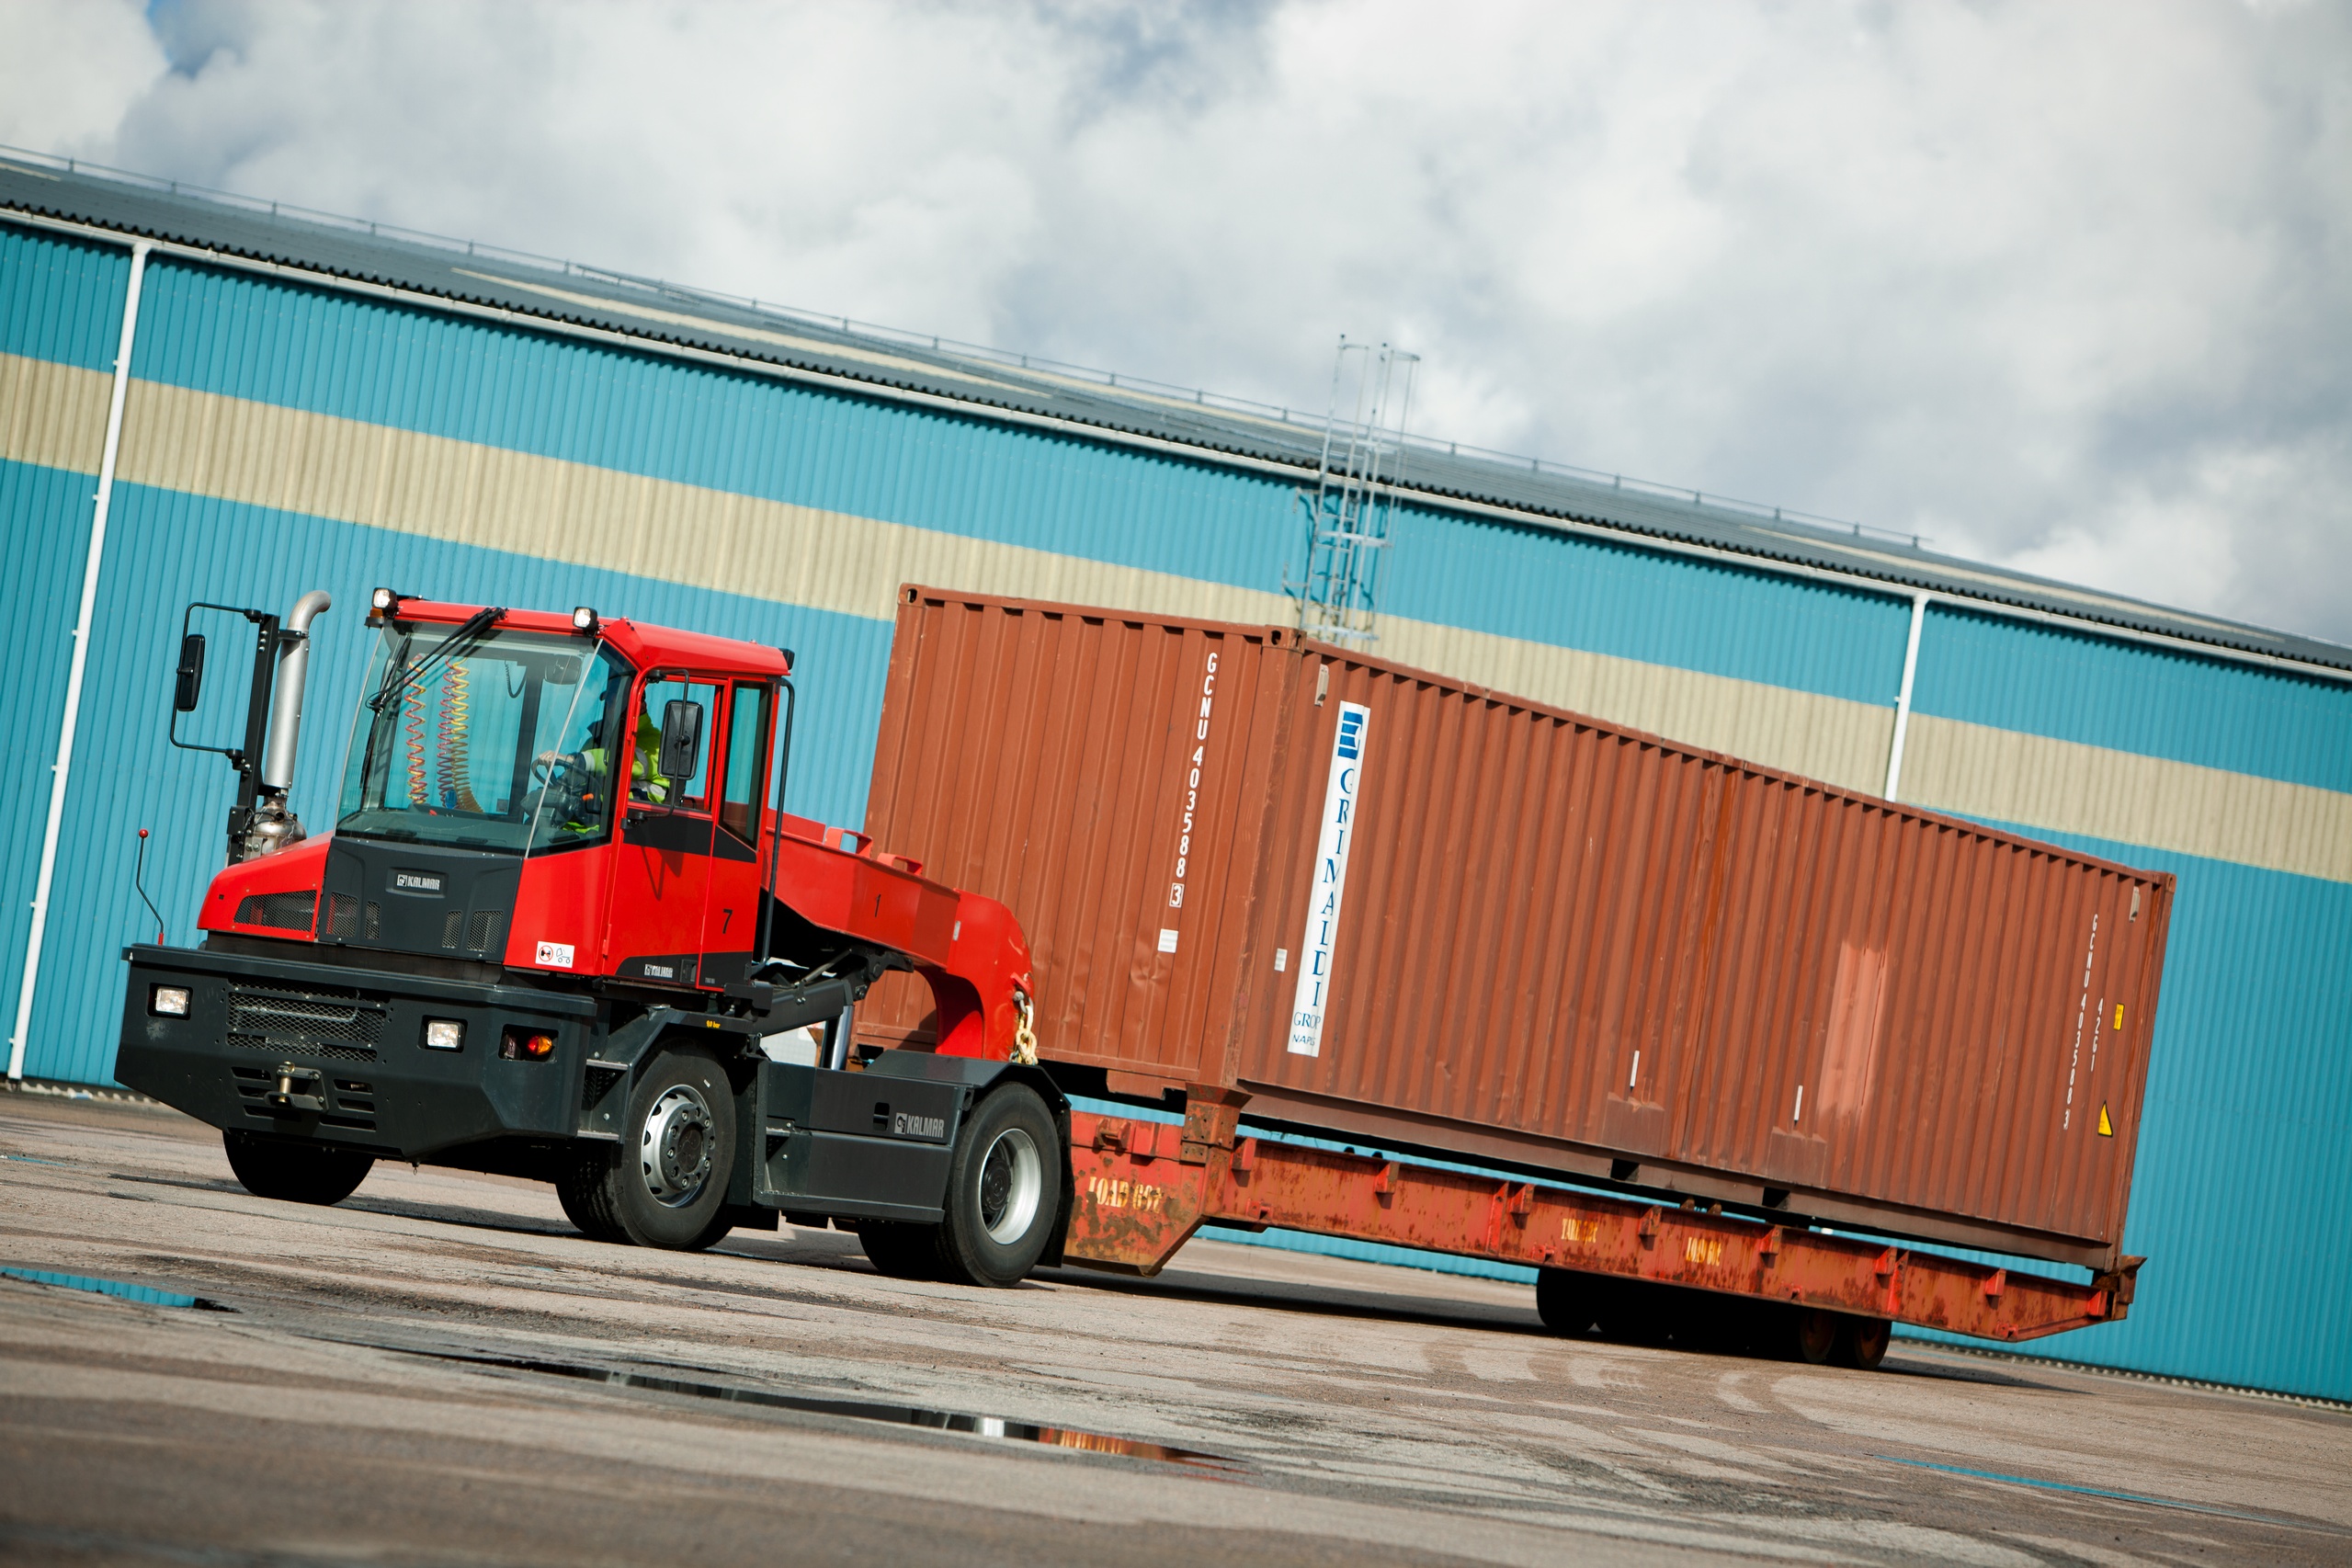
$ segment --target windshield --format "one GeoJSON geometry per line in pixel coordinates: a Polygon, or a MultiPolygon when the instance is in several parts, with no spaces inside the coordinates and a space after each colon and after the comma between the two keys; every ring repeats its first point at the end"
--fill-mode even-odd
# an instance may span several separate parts
{"type": "Polygon", "coordinates": [[[387,626],[373,657],[354,727],[338,814],[337,831],[357,835],[514,853],[547,851],[603,839],[610,819],[610,772],[607,765],[632,673],[607,646],[555,635],[509,631],[466,637],[461,627],[387,626]]]}

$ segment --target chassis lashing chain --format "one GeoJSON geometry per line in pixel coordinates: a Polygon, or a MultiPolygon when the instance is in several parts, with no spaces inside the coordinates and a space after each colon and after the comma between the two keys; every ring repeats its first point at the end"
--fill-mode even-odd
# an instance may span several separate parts
{"type": "Polygon", "coordinates": [[[1016,987],[1014,994],[1017,1019],[1013,1048],[1008,1061],[1020,1065],[1035,1065],[1037,1062],[1037,1042],[1032,1022],[1033,1006],[1031,998],[1024,992],[1016,987]]]}

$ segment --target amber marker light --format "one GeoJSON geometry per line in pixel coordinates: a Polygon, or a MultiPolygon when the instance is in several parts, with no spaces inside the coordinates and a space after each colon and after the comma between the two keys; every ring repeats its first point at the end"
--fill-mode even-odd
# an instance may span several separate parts
{"type": "Polygon", "coordinates": [[[518,1029],[507,1029],[502,1036],[501,1056],[506,1060],[548,1061],[554,1052],[556,1041],[552,1033],[518,1029]]]}

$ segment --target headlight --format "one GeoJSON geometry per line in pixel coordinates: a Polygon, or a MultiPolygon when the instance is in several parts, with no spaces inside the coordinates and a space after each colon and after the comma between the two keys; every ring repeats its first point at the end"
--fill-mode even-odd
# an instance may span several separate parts
{"type": "Polygon", "coordinates": [[[428,1019],[425,1026],[423,1043],[426,1049],[444,1051],[457,1051],[462,1048],[465,1024],[460,1020],[428,1019]]]}
{"type": "Polygon", "coordinates": [[[151,987],[149,1010],[152,1015],[163,1017],[184,1017],[188,1016],[190,1008],[190,991],[186,987],[158,984],[151,987]]]}

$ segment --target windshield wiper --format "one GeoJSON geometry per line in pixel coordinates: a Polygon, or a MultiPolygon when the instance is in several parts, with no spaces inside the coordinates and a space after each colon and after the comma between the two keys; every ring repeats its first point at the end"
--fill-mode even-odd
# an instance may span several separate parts
{"type": "Polygon", "coordinates": [[[426,674],[484,639],[506,612],[503,608],[486,608],[475,613],[413,667],[388,666],[381,687],[365,704],[371,713],[378,713],[397,695],[404,696],[408,690],[421,685],[426,674]]]}

